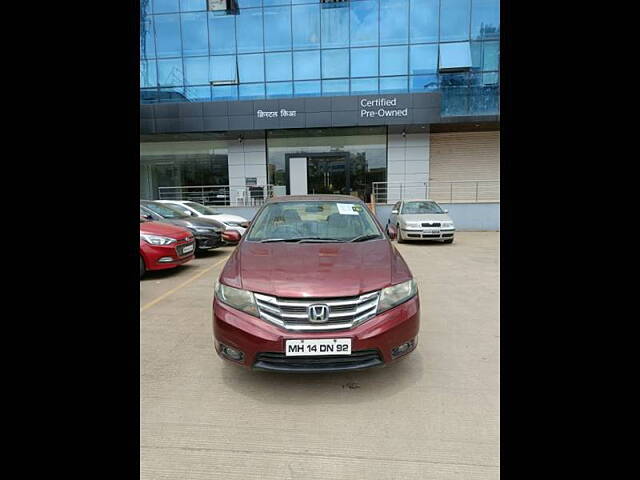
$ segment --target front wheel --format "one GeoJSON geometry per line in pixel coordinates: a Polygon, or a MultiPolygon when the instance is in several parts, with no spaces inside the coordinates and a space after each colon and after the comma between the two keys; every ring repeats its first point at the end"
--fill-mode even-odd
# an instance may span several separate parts
{"type": "Polygon", "coordinates": [[[405,241],[402,237],[401,231],[399,225],[397,228],[397,232],[396,236],[398,244],[399,243],[405,243],[405,241]]]}
{"type": "Polygon", "coordinates": [[[141,279],[144,275],[145,271],[146,271],[144,262],[142,257],[140,255],[140,277],[141,279]]]}

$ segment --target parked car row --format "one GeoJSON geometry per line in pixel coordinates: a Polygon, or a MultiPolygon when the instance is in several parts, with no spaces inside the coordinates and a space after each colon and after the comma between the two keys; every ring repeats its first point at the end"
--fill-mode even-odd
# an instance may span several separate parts
{"type": "Polygon", "coordinates": [[[224,245],[237,245],[249,222],[244,217],[214,213],[202,205],[195,202],[167,202],[140,200],[140,277],[144,275],[145,271],[172,268],[191,260],[199,252],[211,250],[224,245]]]}

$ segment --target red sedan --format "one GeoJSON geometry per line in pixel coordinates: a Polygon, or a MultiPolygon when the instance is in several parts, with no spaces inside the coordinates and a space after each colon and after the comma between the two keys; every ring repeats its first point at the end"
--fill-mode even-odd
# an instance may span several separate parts
{"type": "Polygon", "coordinates": [[[151,221],[140,218],[140,278],[149,270],[158,270],[174,268],[189,261],[194,258],[195,242],[193,234],[187,230],[169,224],[151,221]]]}
{"type": "Polygon", "coordinates": [[[385,365],[404,357],[416,348],[420,321],[420,305],[417,284],[407,264],[385,234],[380,224],[362,201],[349,196],[289,196],[270,199],[260,210],[224,267],[215,289],[213,305],[214,346],[219,356],[228,361],[256,370],[295,372],[316,372],[356,370],[385,365]]]}

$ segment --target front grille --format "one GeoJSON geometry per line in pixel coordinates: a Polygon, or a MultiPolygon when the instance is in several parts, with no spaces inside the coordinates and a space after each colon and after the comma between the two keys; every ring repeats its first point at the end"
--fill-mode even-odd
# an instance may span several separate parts
{"type": "Polygon", "coordinates": [[[373,367],[384,364],[377,350],[363,350],[361,351],[355,351],[348,355],[308,356],[297,356],[287,357],[284,353],[266,352],[257,354],[253,368],[257,370],[299,372],[319,372],[347,370],[355,370],[373,367]]]}
{"type": "Polygon", "coordinates": [[[440,227],[441,225],[441,223],[439,222],[424,222],[426,223],[422,223],[422,227],[440,227]]]}
{"type": "Polygon", "coordinates": [[[378,304],[379,294],[377,291],[354,297],[316,298],[296,299],[288,298],[281,298],[255,293],[255,299],[262,319],[290,330],[334,330],[351,328],[375,316],[378,304]],[[314,323],[309,320],[308,309],[310,305],[326,305],[329,309],[328,319],[321,323],[314,323]]]}

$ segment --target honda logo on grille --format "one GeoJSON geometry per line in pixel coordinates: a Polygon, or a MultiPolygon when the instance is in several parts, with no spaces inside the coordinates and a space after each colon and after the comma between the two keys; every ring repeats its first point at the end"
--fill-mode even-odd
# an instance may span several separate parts
{"type": "Polygon", "coordinates": [[[318,304],[316,305],[310,305],[308,308],[308,317],[310,322],[315,323],[322,323],[326,322],[329,318],[329,306],[324,304],[318,304]]]}

